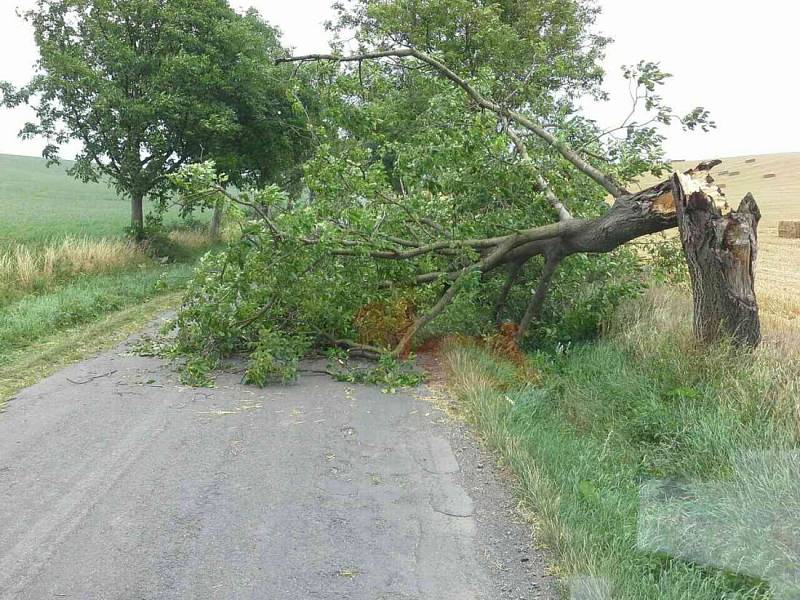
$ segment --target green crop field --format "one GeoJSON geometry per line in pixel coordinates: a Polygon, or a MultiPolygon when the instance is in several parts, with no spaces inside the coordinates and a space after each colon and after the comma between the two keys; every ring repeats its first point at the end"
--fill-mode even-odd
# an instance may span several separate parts
{"type": "Polygon", "coordinates": [[[68,162],[48,168],[44,159],[31,157],[0,155],[0,207],[3,217],[0,223],[0,242],[30,242],[65,234],[87,235],[92,237],[119,236],[129,221],[129,206],[125,200],[118,197],[114,190],[103,184],[84,184],[67,175],[68,162]]]}
{"type": "MultiPolygon", "coordinates": [[[[89,236],[93,238],[121,236],[130,219],[130,209],[127,200],[119,197],[114,189],[103,183],[94,184],[77,181],[65,172],[71,164],[70,160],[48,168],[43,158],[6,155],[0,155],[0,245],[16,242],[38,242],[65,235],[89,236]]],[[[172,210],[166,220],[177,220],[177,214],[172,210]]]]}

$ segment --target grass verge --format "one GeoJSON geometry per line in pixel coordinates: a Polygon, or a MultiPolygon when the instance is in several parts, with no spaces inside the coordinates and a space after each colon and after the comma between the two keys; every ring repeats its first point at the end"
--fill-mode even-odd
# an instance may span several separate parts
{"type": "Polygon", "coordinates": [[[90,323],[108,314],[139,304],[164,293],[181,288],[193,272],[192,265],[176,264],[163,267],[144,269],[140,271],[81,277],[51,292],[36,296],[25,297],[0,309],[0,365],[4,364],[8,355],[26,348],[57,331],[63,331],[78,325],[90,323]]]}
{"type": "MultiPolygon", "coordinates": [[[[523,377],[519,367],[474,346],[452,343],[443,351],[450,385],[467,417],[516,474],[521,498],[534,510],[539,539],[554,551],[560,575],[573,592],[608,590],[614,598],[711,600],[779,597],[787,556],[797,557],[795,523],[780,514],[800,510],[797,477],[773,477],[767,471],[741,479],[742,457],[791,455],[798,447],[800,368],[797,347],[788,350],[785,339],[769,339],[754,356],[740,356],[729,348],[699,349],[693,343],[687,317],[691,313],[687,298],[662,289],[624,307],[604,338],[560,356],[531,356],[523,377]],[[655,514],[645,515],[645,491],[656,485],[680,490],[663,500],[655,514]],[[661,529],[658,539],[642,539],[655,522],[661,529]],[[531,383],[530,370],[540,371],[540,383],[531,383]],[[694,543],[690,553],[682,540],[694,543]]],[[[766,469],[786,470],[768,459],[766,469]]],[[[797,460],[787,468],[797,470],[797,460]]]]}
{"type": "Polygon", "coordinates": [[[27,387],[69,365],[95,353],[111,348],[148,324],[159,314],[178,305],[181,295],[179,291],[160,295],[135,306],[131,306],[105,316],[88,325],[75,326],[52,335],[41,337],[37,341],[22,349],[3,354],[0,360],[0,407],[19,390],[27,387]]]}

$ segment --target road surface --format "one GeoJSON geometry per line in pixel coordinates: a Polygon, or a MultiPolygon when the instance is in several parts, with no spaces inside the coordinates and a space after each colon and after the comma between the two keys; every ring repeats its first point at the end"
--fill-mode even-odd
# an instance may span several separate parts
{"type": "Polygon", "coordinates": [[[160,359],[131,356],[122,347],[72,367],[24,391],[0,415],[0,599],[256,599],[473,600],[554,598],[542,556],[533,549],[528,527],[519,521],[504,479],[462,426],[450,422],[430,403],[411,394],[387,395],[378,388],[337,383],[325,376],[305,374],[296,385],[260,389],[239,385],[239,374],[224,374],[214,390],[181,387],[173,370],[160,359]]]}

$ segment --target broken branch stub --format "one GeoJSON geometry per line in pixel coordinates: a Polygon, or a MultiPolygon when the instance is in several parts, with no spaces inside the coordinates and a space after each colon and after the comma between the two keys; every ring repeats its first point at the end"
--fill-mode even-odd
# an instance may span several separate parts
{"type": "Polygon", "coordinates": [[[730,210],[719,187],[714,185],[710,175],[704,182],[687,174],[676,173],[672,178],[678,225],[692,283],[694,306],[694,329],[697,339],[704,344],[728,337],[737,345],[756,347],[761,341],[760,322],[754,284],[754,269],[757,256],[757,229],[761,215],[755,200],[750,193],[745,197],[736,211],[730,210]]]}

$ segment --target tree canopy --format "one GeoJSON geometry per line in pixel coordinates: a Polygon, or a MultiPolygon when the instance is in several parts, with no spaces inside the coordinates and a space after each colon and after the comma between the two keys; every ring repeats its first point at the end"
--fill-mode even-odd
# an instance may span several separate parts
{"type": "Polygon", "coordinates": [[[12,106],[30,102],[37,117],[20,132],[25,137],[42,136],[50,140],[42,154],[57,161],[59,146],[72,139],[83,145],[70,172],[85,181],[105,177],[132,200],[132,226],[140,233],[143,226],[143,198],[164,200],[169,190],[168,176],[188,162],[213,157],[235,183],[247,181],[262,185],[275,181],[286,183],[297,174],[293,170],[305,156],[310,144],[303,111],[297,112],[297,97],[303,97],[301,78],[289,83],[287,70],[275,66],[272,60],[283,52],[277,32],[254,12],[238,15],[225,0],[38,0],[36,7],[23,15],[33,27],[40,56],[32,82],[18,91],[3,83],[3,103],[12,106]]]}

